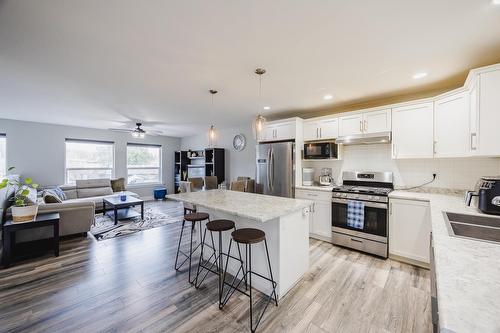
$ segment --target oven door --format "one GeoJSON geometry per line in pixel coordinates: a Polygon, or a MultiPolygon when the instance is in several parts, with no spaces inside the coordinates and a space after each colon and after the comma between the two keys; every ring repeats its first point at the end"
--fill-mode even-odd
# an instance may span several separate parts
{"type": "Polygon", "coordinates": [[[332,230],[350,235],[364,238],[381,242],[387,242],[387,204],[363,201],[364,205],[364,224],[362,229],[353,228],[347,225],[347,204],[348,200],[346,199],[332,198],[332,230]]]}

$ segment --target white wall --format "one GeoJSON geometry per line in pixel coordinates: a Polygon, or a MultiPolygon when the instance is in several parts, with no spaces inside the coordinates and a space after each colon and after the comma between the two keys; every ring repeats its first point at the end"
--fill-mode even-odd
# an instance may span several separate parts
{"type": "Polygon", "coordinates": [[[432,174],[437,173],[436,181],[427,186],[432,187],[456,189],[473,189],[478,179],[482,176],[500,175],[500,158],[462,158],[440,159],[425,159],[395,160],[391,159],[391,144],[377,144],[375,145],[356,145],[343,147],[343,161],[305,161],[303,167],[315,167],[315,175],[317,180],[322,167],[329,167],[333,169],[333,174],[337,183],[341,183],[342,171],[356,170],[361,171],[393,171],[395,184],[399,187],[413,186],[421,184],[432,179],[432,174]]]}
{"type": "MultiPolygon", "coordinates": [[[[219,148],[225,148],[225,177],[227,182],[234,180],[239,176],[247,176],[255,179],[255,148],[256,142],[254,138],[251,126],[250,125],[229,129],[219,130],[217,134],[217,143],[215,146],[219,148]],[[247,141],[246,147],[243,151],[239,152],[234,149],[232,145],[232,142],[235,135],[241,133],[246,137],[247,141]]],[[[182,150],[194,149],[202,149],[208,147],[208,140],[207,133],[203,133],[195,136],[185,137],[181,139],[181,146],[182,150]]]]}
{"type": "MultiPolygon", "coordinates": [[[[134,139],[127,133],[118,133],[105,130],[46,124],[40,123],[0,119],[0,133],[7,134],[7,166],[16,166],[16,172],[25,176],[29,176],[42,185],[59,185],[64,183],[65,153],[65,138],[113,141],[115,145],[115,177],[126,177],[126,146],[128,142],[159,144],[162,148],[162,181],[167,186],[169,193],[173,193],[173,165],[174,151],[180,150],[180,139],[176,138],[160,136],[148,136],[144,139],[134,139]]],[[[138,187],[131,189],[142,196],[152,196],[152,185],[138,187]]]]}

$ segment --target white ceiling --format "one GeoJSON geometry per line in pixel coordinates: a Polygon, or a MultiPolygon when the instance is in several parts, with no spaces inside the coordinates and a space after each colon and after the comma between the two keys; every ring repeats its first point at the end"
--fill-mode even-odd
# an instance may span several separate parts
{"type": "Polygon", "coordinates": [[[466,69],[500,60],[500,6],[493,6],[490,0],[428,0],[408,1],[396,0],[362,1],[328,0],[214,0],[210,1],[122,0],[0,0],[0,118],[18,119],[101,128],[117,127],[138,119],[168,135],[185,136],[205,131],[210,123],[222,128],[249,123],[258,111],[258,80],[253,70],[260,65],[269,71],[264,77],[264,104],[273,106],[269,113],[321,107],[399,91],[425,89],[437,83],[463,74],[466,69]],[[210,106],[210,88],[218,89],[214,110],[210,106]],[[420,70],[430,74],[420,81],[410,77],[420,70]],[[329,93],[335,98],[324,102],[322,96],[329,93]]]}

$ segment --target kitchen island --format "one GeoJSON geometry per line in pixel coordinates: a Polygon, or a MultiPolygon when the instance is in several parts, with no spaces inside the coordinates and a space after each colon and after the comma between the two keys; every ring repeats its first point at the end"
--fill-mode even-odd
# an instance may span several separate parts
{"type": "MultiPolygon", "coordinates": [[[[283,297],[300,279],[307,270],[309,265],[309,212],[313,201],[278,197],[227,190],[211,190],[205,191],[184,193],[168,195],[168,199],[196,205],[198,211],[210,213],[210,220],[221,219],[228,219],[234,221],[237,229],[242,228],[254,228],[263,230],[266,234],[273,273],[277,286],[276,290],[278,298],[283,297]]],[[[262,275],[269,276],[264,246],[264,242],[252,245],[252,269],[262,275]]],[[[271,290],[269,282],[256,277],[252,285],[257,289],[269,295],[271,290]]],[[[222,248],[225,253],[229,247],[230,232],[223,232],[222,248]]],[[[238,263],[230,261],[228,271],[233,274],[237,271],[238,263]]],[[[231,255],[238,257],[237,247],[233,245],[231,255]]],[[[218,249],[217,237],[214,237],[218,249]]],[[[204,230],[197,229],[197,233],[204,230]]],[[[203,229],[205,223],[201,223],[203,229]]]]}

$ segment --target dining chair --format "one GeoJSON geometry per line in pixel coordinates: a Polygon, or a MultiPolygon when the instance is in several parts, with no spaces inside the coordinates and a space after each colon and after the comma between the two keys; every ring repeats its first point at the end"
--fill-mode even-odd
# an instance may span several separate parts
{"type": "Polygon", "coordinates": [[[204,184],[203,178],[199,177],[194,177],[196,178],[188,178],[188,180],[191,184],[191,191],[199,191],[203,190],[203,182],[204,184]]]}
{"type": "Polygon", "coordinates": [[[205,176],[204,178],[204,182],[205,190],[210,190],[217,189],[218,187],[218,180],[217,176],[205,176]]]}
{"type": "Polygon", "coordinates": [[[244,192],[245,190],[245,181],[232,181],[230,185],[230,190],[244,192]]]}

